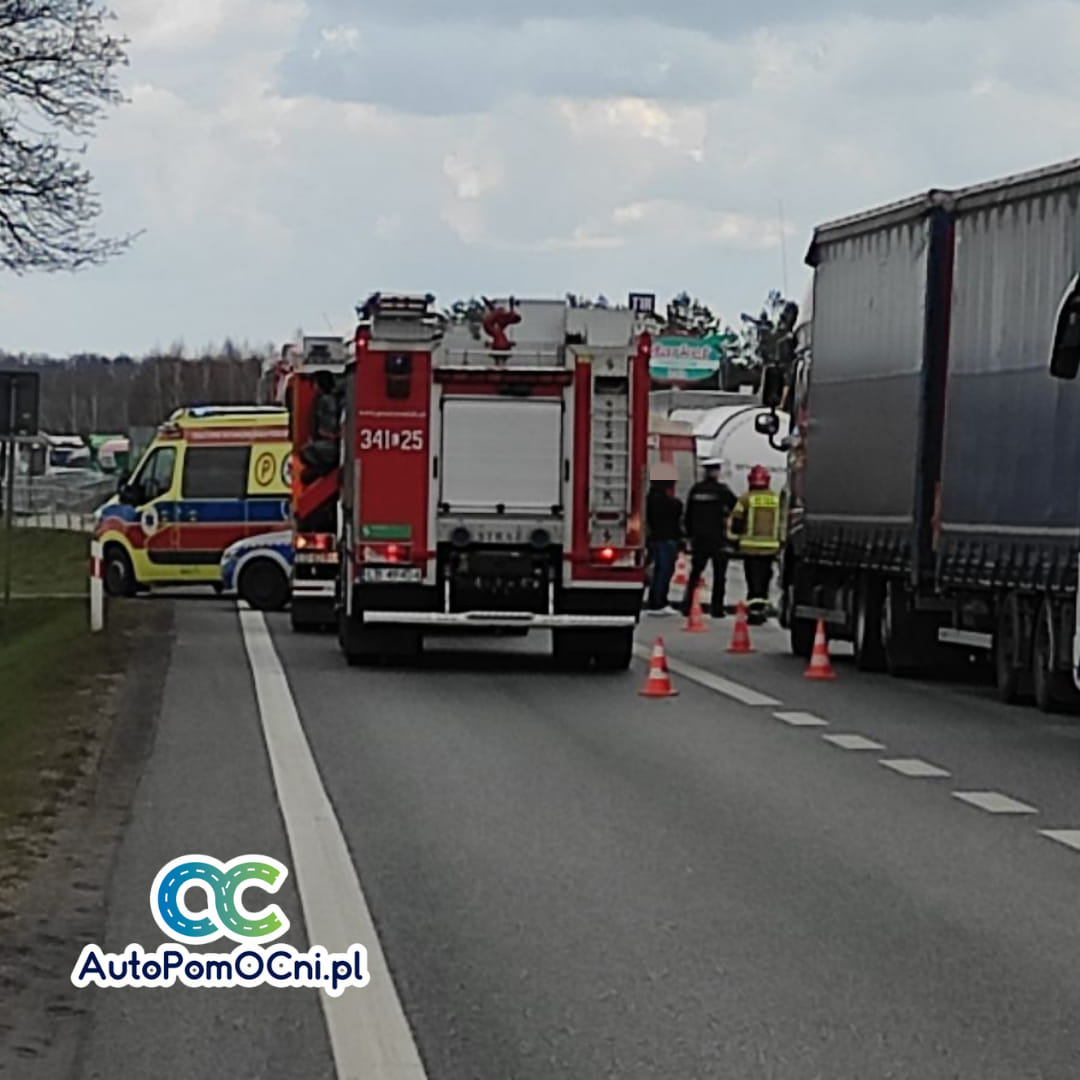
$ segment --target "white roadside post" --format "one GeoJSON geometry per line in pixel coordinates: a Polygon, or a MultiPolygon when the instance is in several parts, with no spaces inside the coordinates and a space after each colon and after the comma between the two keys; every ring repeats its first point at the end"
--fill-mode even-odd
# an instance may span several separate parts
{"type": "Polygon", "coordinates": [[[97,539],[91,541],[90,550],[90,631],[96,633],[104,629],[104,599],[102,545],[97,539]]]}

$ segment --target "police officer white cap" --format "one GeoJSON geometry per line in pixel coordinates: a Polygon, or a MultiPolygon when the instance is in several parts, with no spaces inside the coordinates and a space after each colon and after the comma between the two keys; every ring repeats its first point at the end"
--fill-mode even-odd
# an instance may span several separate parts
{"type": "Polygon", "coordinates": [[[707,469],[718,469],[722,467],[724,463],[722,458],[715,457],[702,460],[701,463],[702,468],[707,469]]]}

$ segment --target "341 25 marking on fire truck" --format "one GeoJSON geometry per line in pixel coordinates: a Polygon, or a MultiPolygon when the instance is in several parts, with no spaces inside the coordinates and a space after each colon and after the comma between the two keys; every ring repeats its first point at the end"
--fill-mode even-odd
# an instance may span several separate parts
{"type": "Polygon", "coordinates": [[[385,428],[364,428],[359,431],[359,450],[400,450],[410,452],[423,452],[425,445],[424,431],[420,429],[397,430],[385,428]]]}

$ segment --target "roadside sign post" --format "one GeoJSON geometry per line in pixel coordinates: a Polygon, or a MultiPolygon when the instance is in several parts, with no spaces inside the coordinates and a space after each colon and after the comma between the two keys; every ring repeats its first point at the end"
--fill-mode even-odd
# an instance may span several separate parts
{"type": "Polygon", "coordinates": [[[93,633],[100,632],[104,627],[104,600],[102,546],[100,540],[91,540],[90,551],[90,580],[89,584],[90,606],[90,628],[93,633]]]}
{"type": "Polygon", "coordinates": [[[10,605],[12,586],[13,538],[15,467],[16,444],[14,435],[15,397],[12,393],[7,400],[8,408],[4,411],[8,421],[7,427],[9,432],[5,446],[5,464],[4,495],[5,529],[4,589],[4,606],[10,605]]]}
{"type": "Polygon", "coordinates": [[[5,455],[6,473],[3,490],[6,534],[3,589],[5,606],[10,605],[12,588],[12,558],[17,436],[36,436],[38,429],[39,373],[27,371],[0,371],[0,435],[5,438],[5,455]]]}

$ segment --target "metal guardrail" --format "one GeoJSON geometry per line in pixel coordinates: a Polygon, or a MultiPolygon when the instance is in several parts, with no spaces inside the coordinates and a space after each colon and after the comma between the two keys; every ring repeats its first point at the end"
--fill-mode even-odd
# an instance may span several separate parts
{"type": "Polygon", "coordinates": [[[91,513],[116,491],[116,481],[112,478],[95,473],[73,473],[34,478],[17,477],[14,486],[14,511],[17,516],[57,512],[85,514],[91,513]]]}
{"type": "Polygon", "coordinates": [[[90,534],[94,532],[95,523],[93,514],[85,514],[62,511],[50,511],[45,513],[16,515],[13,522],[16,528],[70,531],[90,534]]]}

